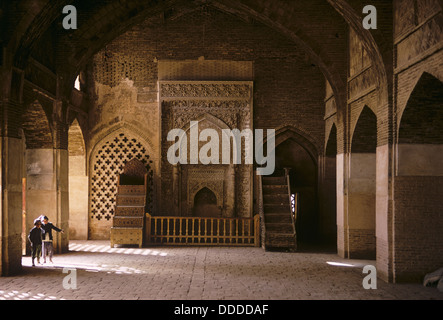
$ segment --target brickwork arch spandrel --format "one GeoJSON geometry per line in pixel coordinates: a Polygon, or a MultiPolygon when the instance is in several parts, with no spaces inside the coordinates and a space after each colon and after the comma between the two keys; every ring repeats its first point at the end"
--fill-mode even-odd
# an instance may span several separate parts
{"type": "Polygon", "coordinates": [[[49,149],[53,148],[53,136],[52,129],[50,123],[41,103],[37,99],[31,103],[27,107],[25,112],[22,116],[22,123],[23,131],[25,135],[26,139],[26,147],[29,149],[49,149]]]}
{"type": "Polygon", "coordinates": [[[85,156],[86,154],[86,150],[83,132],[81,127],[76,117],[72,123],[69,128],[68,133],[68,147],[69,155],[72,156],[85,156]]]}

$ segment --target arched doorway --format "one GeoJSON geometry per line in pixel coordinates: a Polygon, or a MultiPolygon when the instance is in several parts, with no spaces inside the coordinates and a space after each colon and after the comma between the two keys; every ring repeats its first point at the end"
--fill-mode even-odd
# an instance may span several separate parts
{"type": "Polygon", "coordinates": [[[346,222],[348,233],[348,258],[372,259],[376,258],[375,214],[376,210],[376,158],[377,136],[377,118],[375,114],[368,106],[364,106],[359,116],[352,135],[349,171],[348,198],[348,213],[346,222]]]}
{"type": "Polygon", "coordinates": [[[77,119],[75,119],[69,128],[68,135],[69,170],[69,238],[73,240],[88,240],[88,178],[86,166],[86,151],[82,129],[77,119]]]}
{"type": "MultiPolygon", "coordinates": [[[[22,118],[23,132],[25,140],[24,169],[23,194],[23,211],[25,214],[25,224],[24,229],[27,234],[34,225],[34,220],[39,217],[43,213],[49,217],[54,224],[58,224],[57,218],[56,197],[57,190],[52,181],[56,175],[55,169],[55,158],[53,146],[53,137],[49,120],[45,111],[49,108],[50,104],[36,99],[26,103],[26,108],[22,118]]],[[[30,253],[30,244],[26,237],[24,237],[26,248],[26,253],[30,253]]],[[[55,237],[54,244],[60,239],[55,237]]],[[[58,248],[55,244],[53,248],[58,248]]]]}
{"type": "Polygon", "coordinates": [[[303,143],[308,141],[290,130],[277,135],[275,153],[275,170],[273,176],[283,176],[286,168],[289,172],[291,195],[298,194],[298,203],[296,223],[297,245],[297,250],[301,250],[314,244],[320,244],[319,230],[318,189],[318,169],[316,159],[312,153],[314,148],[303,143]],[[283,135],[287,139],[281,139],[283,135]]]}
{"type": "Polygon", "coordinates": [[[115,206],[118,176],[122,173],[126,163],[135,158],[139,160],[145,165],[148,172],[147,193],[147,210],[152,213],[155,206],[154,160],[151,157],[150,150],[147,143],[142,139],[128,130],[122,129],[118,129],[107,136],[97,143],[90,156],[89,197],[88,238],[95,240],[101,239],[105,240],[109,239],[109,233],[112,223],[112,218],[115,212],[115,206]]]}
{"type": "Polygon", "coordinates": [[[215,195],[209,188],[205,187],[196,193],[194,198],[193,215],[197,217],[221,217],[221,210],[217,206],[217,199],[215,195]]]}

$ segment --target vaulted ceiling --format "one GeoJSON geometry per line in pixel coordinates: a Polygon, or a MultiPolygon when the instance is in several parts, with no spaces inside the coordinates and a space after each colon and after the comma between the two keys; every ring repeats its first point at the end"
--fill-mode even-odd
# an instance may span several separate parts
{"type": "MultiPolygon", "coordinates": [[[[22,0],[20,1],[2,1],[0,16],[3,31],[0,35],[3,46],[8,54],[5,60],[15,67],[24,70],[31,56],[60,76],[65,79],[65,88],[71,88],[77,74],[95,54],[108,43],[135,25],[148,20],[154,25],[175,19],[199,9],[203,6],[210,6],[250,23],[259,22],[279,32],[298,45],[321,70],[335,92],[338,104],[345,102],[347,67],[347,28],[350,26],[355,29],[365,43],[367,49],[373,60],[383,65],[383,52],[390,52],[389,48],[383,48],[386,35],[377,31],[371,33],[361,27],[361,13],[363,5],[362,0],[317,0],[301,1],[279,0],[157,0],[96,0],[92,1],[80,0],[22,0]],[[64,5],[75,5],[78,15],[78,30],[65,30],[61,24],[65,16],[62,12],[64,5]]],[[[383,1],[377,0],[379,4],[383,6],[383,1]]]]}

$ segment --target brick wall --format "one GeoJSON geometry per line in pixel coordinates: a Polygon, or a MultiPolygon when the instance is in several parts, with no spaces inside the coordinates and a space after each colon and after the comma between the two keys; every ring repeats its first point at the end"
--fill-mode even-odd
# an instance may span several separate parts
{"type": "MultiPolygon", "coordinates": [[[[443,18],[442,9],[437,0],[396,0],[395,8],[394,44],[395,48],[394,63],[394,105],[396,142],[402,144],[442,144],[441,126],[442,120],[441,108],[442,98],[441,91],[443,75],[443,54],[441,50],[443,42],[443,18]]],[[[443,209],[438,192],[442,189],[443,180],[438,168],[432,168],[431,173],[420,172],[419,163],[420,157],[430,155],[397,153],[398,162],[402,164],[404,160],[416,158],[415,174],[396,172],[393,184],[393,225],[392,264],[393,280],[397,282],[414,280],[421,281],[426,273],[441,267],[443,262],[441,252],[443,242],[441,223],[441,213],[443,209]]],[[[377,257],[382,253],[377,252],[377,257]]]]}
{"type": "Polygon", "coordinates": [[[442,225],[442,218],[443,206],[441,200],[441,190],[443,190],[443,177],[432,177],[404,176],[395,178],[394,201],[395,210],[394,221],[394,261],[396,282],[416,280],[414,281],[422,281],[424,274],[435,271],[443,265],[443,259],[442,250],[443,246],[442,225]]]}
{"type": "MultiPolygon", "coordinates": [[[[143,104],[143,108],[157,108],[154,98],[157,92],[158,68],[157,60],[179,60],[196,59],[203,55],[206,60],[252,61],[254,68],[254,124],[256,128],[274,128],[286,124],[294,125],[311,136],[322,149],[324,141],[323,107],[324,78],[318,67],[306,61],[304,53],[288,39],[266,27],[256,23],[246,23],[215,10],[210,10],[204,14],[199,11],[157,27],[151,28],[143,24],[137,26],[111,43],[94,58],[94,77],[96,82],[114,88],[126,78],[133,82],[133,87],[137,89],[137,102],[143,104]],[[152,97],[147,101],[140,99],[148,97],[152,97]]],[[[97,127],[103,119],[97,117],[90,124],[93,128],[97,127]]],[[[128,106],[123,103],[121,108],[128,106]]]]}
{"type": "MultiPolygon", "coordinates": [[[[252,73],[234,75],[228,71],[232,66],[224,70],[214,70],[215,79],[206,74],[207,80],[241,80],[245,77],[254,81],[254,128],[277,128],[289,125],[294,126],[309,137],[320,151],[324,148],[324,104],[325,80],[319,68],[308,61],[304,53],[293,42],[269,28],[255,22],[247,23],[216,10],[206,9],[206,12],[199,11],[152,28],[147,21],[135,27],[109,44],[93,58],[93,71],[94,82],[90,88],[90,92],[95,98],[91,107],[89,124],[90,130],[89,141],[94,142],[97,136],[112,125],[123,121],[137,126],[151,135],[154,146],[154,152],[159,152],[159,108],[157,98],[157,79],[170,79],[177,76],[176,72],[167,68],[167,61],[182,61],[184,65],[187,60],[224,61],[228,64],[240,65],[249,62],[252,66],[252,73]],[[162,70],[158,69],[161,60],[162,70]]],[[[188,76],[192,78],[192,72],[203,73],[189,70],[188,76]]],[[[89,143],[91,149],[95,143],[89,143]]]]}
{"type": "Polygon", "coordinates": [[[376,244],[375,229],[349,229],[349,237],[348,244],[350,249],[349,254],[349,258],[354,259],[375,259],[376,257],[375,250],[376,244]]]}

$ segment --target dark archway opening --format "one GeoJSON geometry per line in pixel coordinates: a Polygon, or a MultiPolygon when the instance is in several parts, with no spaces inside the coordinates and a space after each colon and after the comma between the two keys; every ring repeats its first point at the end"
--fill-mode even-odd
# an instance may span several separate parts
{"type": "Polygon", "coordinates": [[[221,217],[221,210],[217,206],[217,197],[209,188],[205,187],[198,191],[195,196],[194,199],[193,215],[197,217],[221,217]]]}
{"type": "Polygon", "coordinates": [[[317,165],[310,153],[293,139],[288,139],[276,147],[275,158],[276,156],[276,169],[273,176],[280,176],[284,174],[285,168],[289,170],[290,184],[291,194],[298,194],[298,207],[296,221],[297,245],[298,250],[303,250],[312,245],[320,243],[319,232],[318,200],[317,187],[317,165]]]}

